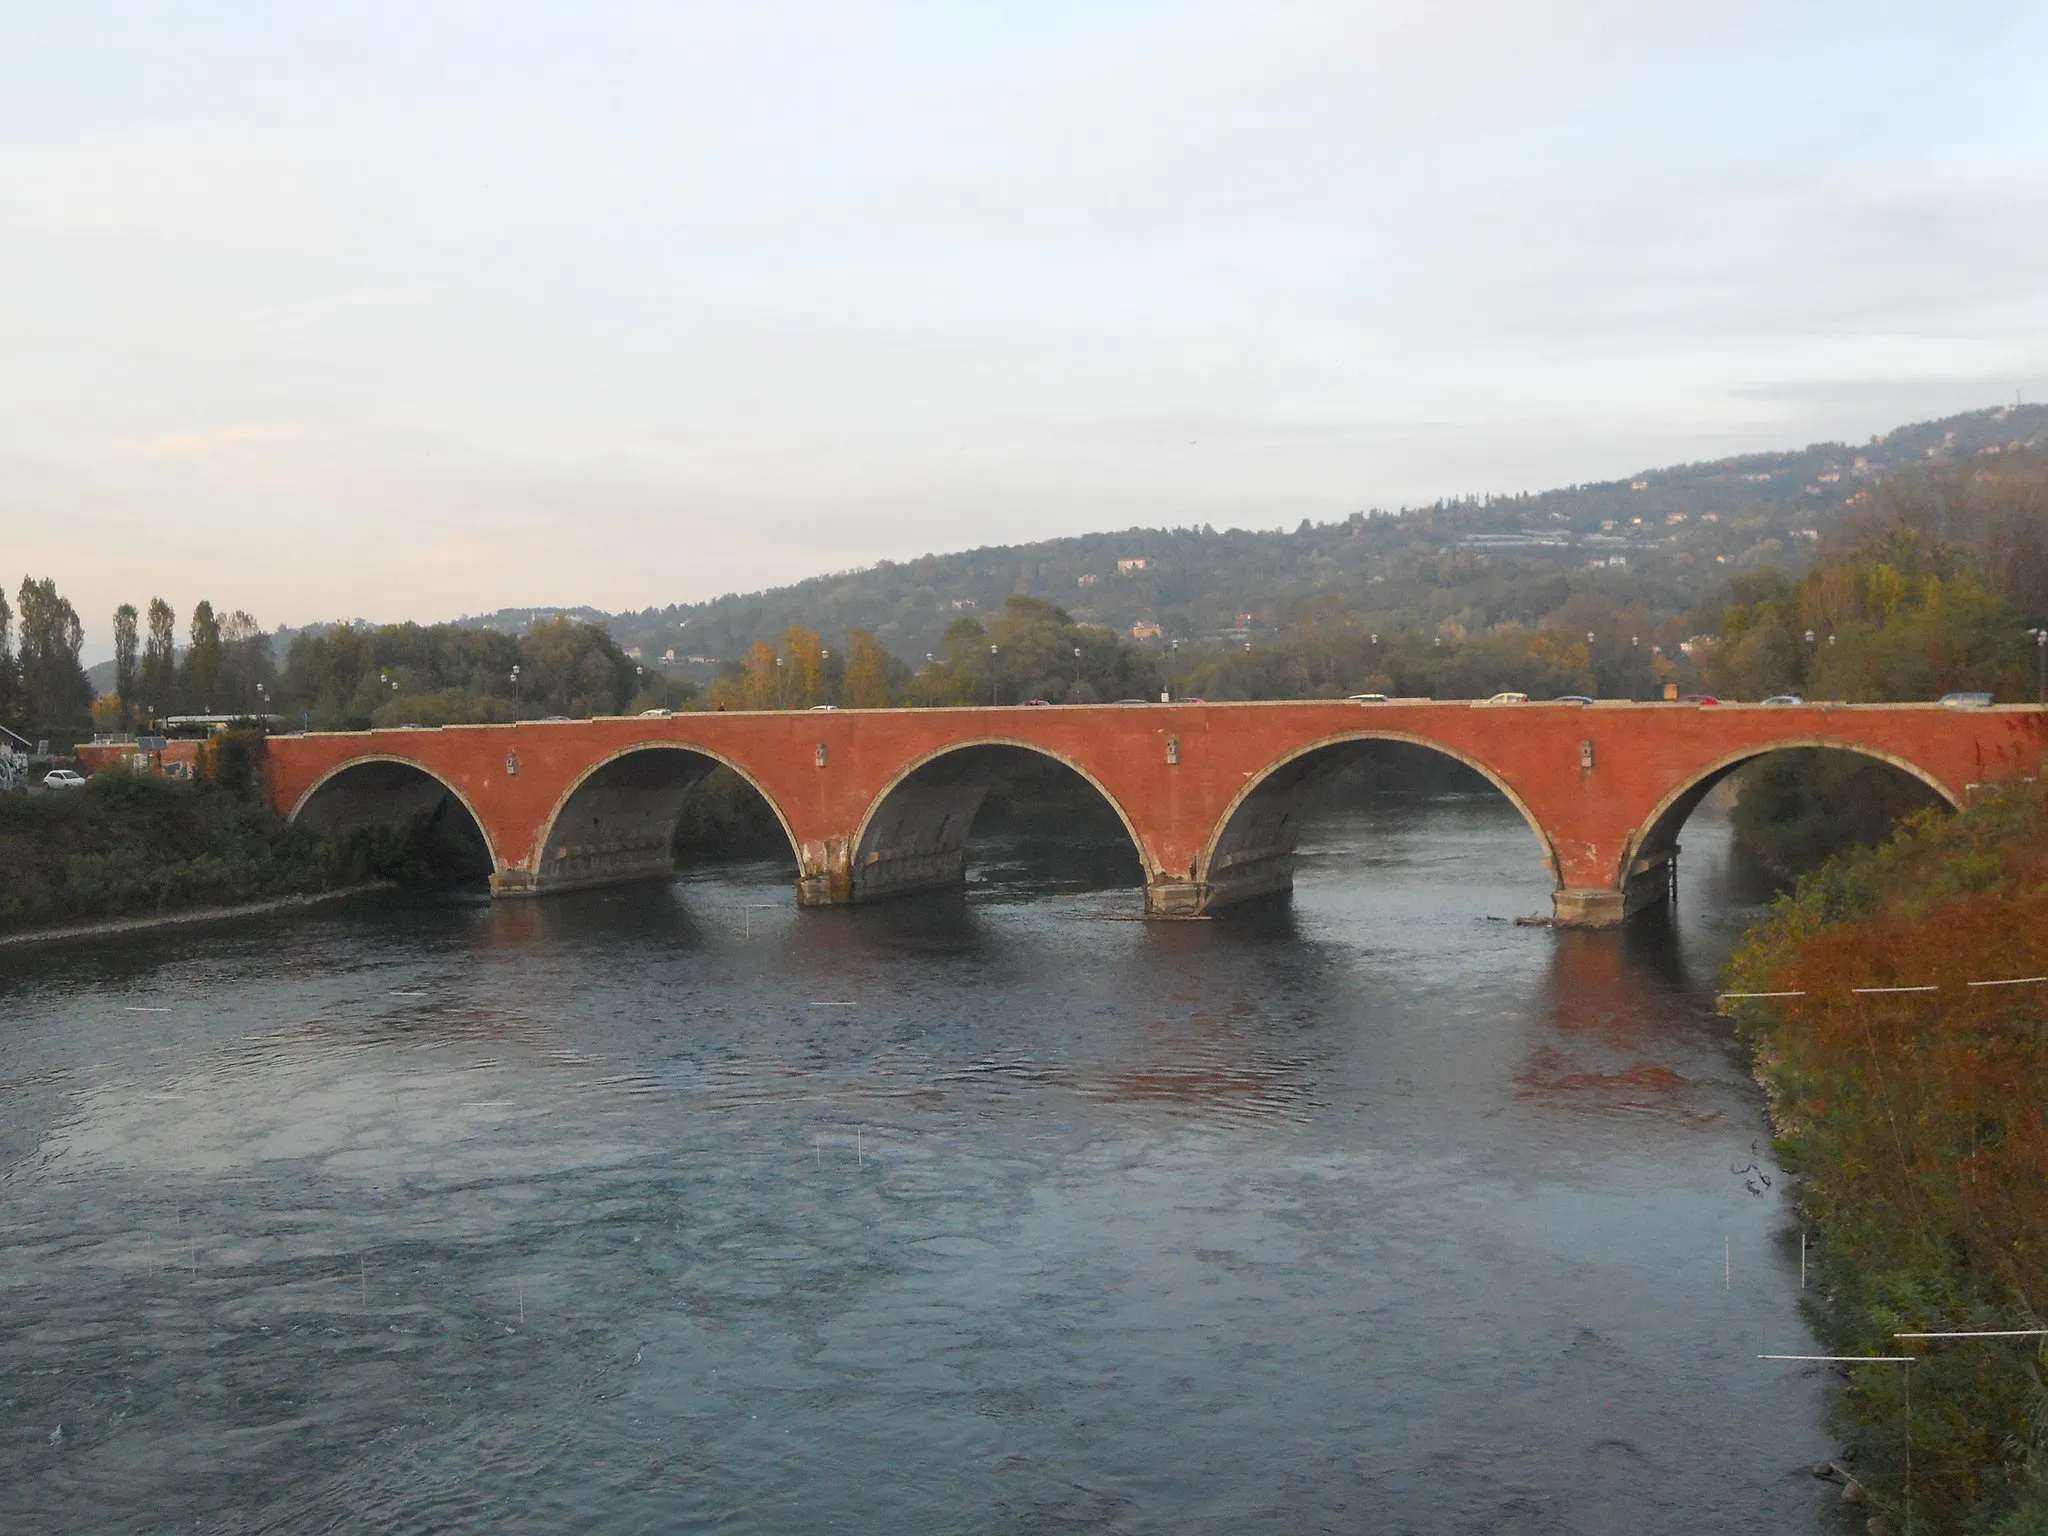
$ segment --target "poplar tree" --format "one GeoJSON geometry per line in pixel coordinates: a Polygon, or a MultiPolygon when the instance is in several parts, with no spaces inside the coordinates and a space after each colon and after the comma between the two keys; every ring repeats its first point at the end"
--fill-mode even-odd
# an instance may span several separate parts
{"type": "Polygon", "coordinates": [[[173,712],[176,703],[175,652],[175,611],[163,598],[157,597],[150,602],[147,615],[148,629],[140,675],[144,708],[167,714],[173,712]]]}
{"type": "Polygon", "coordinates": [[[137,702],[135,690],[137,682],[139,639],[139,613],[132,603],[123,603],[116,610],[113,617],[115,659],[115,690],[120,702],[124,719],[132,721],[135,715],[137,702]]]}
{"type": "Polygon", "coordinates": [[[12,624],[13,616],[4,591],[0,591],[0,720],[16,717],[19,707],[18,676],[12,643],[12,624]]]}
{"type": "Polygon", "coordinates": [[[181,670],[183,690],[189,704],[200,713],[211,713],[215,711],[222,678],[223,644],[220,625],[208,600],[202,599],[193,610],[189,630],[190,647],[181,670]]]}
{"type": "Polygon", "coordinates": [[[25,718],[37,729],[64,728],[84,722],[94,693],[79,659],[83,636],[82,625],[72,604],[60,595],[50,577],[39,581],[25,578],[19,593],[20,642],[18,663],[25,718]]]}

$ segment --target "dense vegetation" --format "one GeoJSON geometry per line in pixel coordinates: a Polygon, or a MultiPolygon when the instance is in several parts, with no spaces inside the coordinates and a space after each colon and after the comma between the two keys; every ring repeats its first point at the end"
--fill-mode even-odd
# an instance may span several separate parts
{"type": "Polygon", "coordinates": [[[1824,1278],[1812,1318],[1830,1350],[1847,1355],[1916,1355],[1918,1364],[1858,1366],[1839,1407],[1857,1477],[1899,1526],[1907,1465],[1906,1370],[1910,1369],[1912,1493],[1917,1529],[2021,1534],[2048,1531],[2048,1344],[2039,1339],[1900,1344],[1897,1332],[2037,1328],[2048,1309],[2048,986],[1970,987],[1967,982],[2048,975],[2048,787],[2027,784],[1987,795],[1959,816],[1931,813],[1911,820],[1894,841],[1839,858],[1803,881],[1745,941],[1729,966],[1733,990],[1804,992],[1801,998],[1736,1004],[1769,1092],[1783,1160],[1803,1175],[1802,1202],[1823,1233],[1824,1278]],[[1851,988],[1931,984],[1939,992],[1858,996],[1851,988]]]}
{"type": "Polygon", "coordinates": [[[0,886],[0,930],[91,919],[153,915],[201,905],[234,903],[341,888],[385,872],[379,850],[371,840],[321,840],[288,825],[262,804],[217,783],[187,785],[119,772],[97,775],[82,793],[0,796],[0,865],[8,874],[0,886]]]}
{"type": "Polygon", "coordinates": [[[1820,866],[1837,853],[1885,842],[1899,820],[1946,804],[1929,786],[1901,770],[1848,752],[1808,749],[1773,752],[1741,772],[1731,821],[1741,847],[1780,880],[1789,881],[1820,866]]]}
{"type": "Polygon", "coordinates": [[[274,691],[280,713],[318,729],[509,720],[557,715],[576,717],[618,713],[633,703],[642,681],[640,671],[601,627],[558,620],[538,624],[518,637],[458,625],[346,627],[295,639],[274,691]]]}

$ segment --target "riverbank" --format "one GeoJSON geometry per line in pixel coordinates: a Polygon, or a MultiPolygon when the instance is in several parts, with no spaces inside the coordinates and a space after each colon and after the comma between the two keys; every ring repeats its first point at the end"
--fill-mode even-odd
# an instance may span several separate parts
{"type": "Polygon", "coordinates": [[[69,926],[126,921],[151,921],[174,915],[339,892],[395,874],[406,849],[367,838],[327,839],[293,827],[259,801],[211,784],[180,784],[120,772],[98,775],[83,791],[0,796],[0,935],[46,933],[69,926]]]}
{"type": "Polygon", "coordinates": [[[395,888],[396,881],[374,880],[325,891],[233,904],[200,907],[141,917],[112,919],[0,934],[0,949],[106,937],[176,926],[206,923],[328,904],[354,896],[395,888]]]}
{"type": "Polygon", "coordinates": [[[1820,1282],[1808,1307],[1817,1332],[1833,1354],[1886,1358],[1855,1366],[1838,1401],[1837,1421],[1867,1501],[1902,1530],[1909,1472],[1917,1527],[2016,1536],[2048,1530],[2048,1355],[2040,1337],[1913,1340],[1900,1334],[2036,1329],[2048,1308],[2048,1040],[2048,786],[2027,785],[1985,794],[1965,812],[1914,817],[1890,843],[1838,857],[1804,880],[1745,939],[1728,966],[1731,992],[1780,994],[1730,1000],[1768,1096],[1781,1161],[1801,1176],[1801,1203],[1820,1234],[1820,1282]]]}

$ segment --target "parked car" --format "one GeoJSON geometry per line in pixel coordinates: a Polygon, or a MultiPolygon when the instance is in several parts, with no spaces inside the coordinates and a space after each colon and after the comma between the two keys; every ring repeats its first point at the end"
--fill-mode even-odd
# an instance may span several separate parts
{"type": "Polygon", "coordinates": [[[87,779],[71,769],[57,768],[49,771],[42,781],[44,789],[53,790],[83,789],[87,779]]]}
{"type": "Polygon", "coordinates": [[[1591,705],[1594,701],[1590,696],[1567,694],[1554,697],[1553,702],[1581,705],[1591,705]]]}
{"type": "Polygon", "coordinates": [[[1496,694],[1484,702],[1491,704],[1522,704],[1529,702],[1527,693],[1508,691],[1503,691],[1496,694]]]}
{"type": "Polygon", "coordinates": [[[1973,709],[1990,707],[1993,701],[1993,695],[1987,692],[1953,692],[1943,696],[1939,702],[1943,707],[1953,709],[1973,709]]]}
{"type": "Polygon", "coordinates": [[[1348,701],[1364,704],[1373,704],[1390,702],[1388,696],[1382,693],[1362,693],[1348,696],[1348,701]]]}
{"type": "Polygon", "coordinates": [[[1761,701],[1764,706],[1798,706],[1806,703],[1802,697],[1791,695],[1776,695],[1765,698],[1761,701]]]}

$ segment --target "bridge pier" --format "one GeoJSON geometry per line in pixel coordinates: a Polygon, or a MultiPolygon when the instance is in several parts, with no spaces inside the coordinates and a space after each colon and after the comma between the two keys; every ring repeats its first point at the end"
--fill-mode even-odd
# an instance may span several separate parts
{"type": "Polygon", "coordinates": [[[1146,915],[1168,919],[1201,917],[1219,909],[1261,897],[1291,892],[1294,869],[1294,849],[1289,845],[1220,854],[1212,863],[1209,879],[1177,879],[1161,876],[1149,881],[1146,888],[1146,915]]]}
{"type": "Polygon", "coordinates": [[[1561,888],[1553,892],[1553,920],[1558,926],[1594,928],[1616,926],[1673,899],[1675,895],[1678,849],[1677,845],[1631,859],[1628,873],[1621,888],[1561,888]]]}

